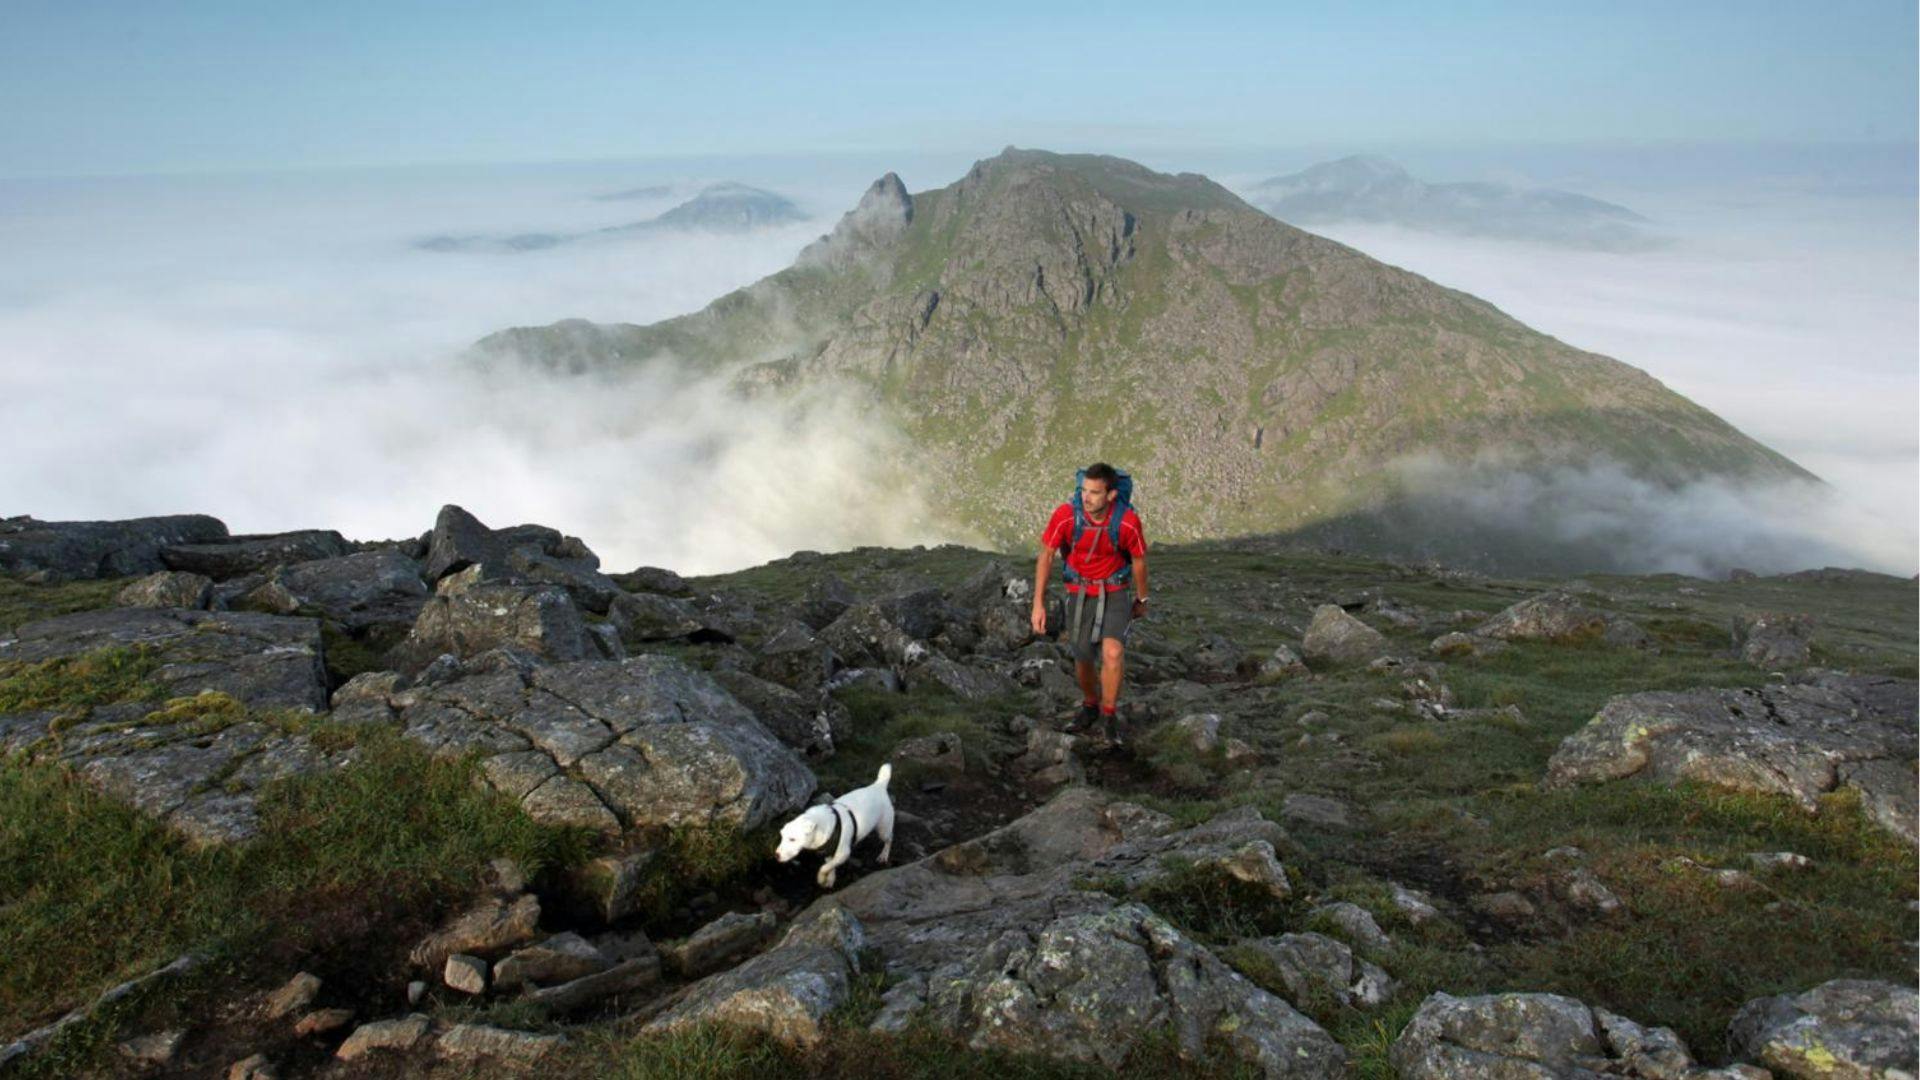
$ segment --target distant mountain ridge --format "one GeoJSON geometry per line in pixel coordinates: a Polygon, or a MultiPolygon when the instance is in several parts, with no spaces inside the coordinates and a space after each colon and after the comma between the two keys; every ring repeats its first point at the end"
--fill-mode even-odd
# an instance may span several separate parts
{"type": "Polygon", "coordinates": [[[1487,303],[1271,218],[1203,175],[1158,173],[1119,158],[1007,149],[948,186],[912,195],[893,173],[876,181],[829,235],[805,249],[792,267],[718,299],[700,312],[646,326],[570,322],[498,332],[477,344],[476,363],[530,363],[556,373],[653,362],[666,358],[730,378],[746,393],[775,394],[832,383],[861,394],[909,436],[952,517],[1005,544],[1029,544],[1046,510],[1066,493],[1075,465],[1102,458],[1135,470],[1154,531],[1178,540],[1281,531],[1333,520],[1398,498],[1396,462],[1416,457],[1466,464],[1494,457],[1527,468],[1613,459],[1647,482],[1676,485],[1699,479],[1813,480],[1805,471],[1636,368],[1534,332],[1487,303]]]}
{"type": "MultiPolygon", "coordinates": [[[[601,238],[661,229],[741,232],[807,220],[807,215],[790,200],[776,193],[732,181],[707,186],[692,198],[648,220],[581,233],[530,233],[501,236],[486,235],[438,236],[419,241],[415,247],[436,252],[461,252],[484,251],[511,253],[546,249],[586,238],[601,238]]],[[[671,193],[669,187],[635,189],[600,197],[603,201],[652,197],[671,193]]]]}
{"type": "Polygon", "coordinates": [[[1523,188],[1488,182],[1425,183],[1391,160],[1372,156],[1352,156],[1260,182],[1248,189],[1248,200],[1284,221],[1306,226],[1348,222],[1386,223],[1417,229],[1616,251],[1638,251],[1662,246],[1666,240],[1651,230],[1651,221],[1626,207],[1576,193],[1546,188],[1523,188]]]}

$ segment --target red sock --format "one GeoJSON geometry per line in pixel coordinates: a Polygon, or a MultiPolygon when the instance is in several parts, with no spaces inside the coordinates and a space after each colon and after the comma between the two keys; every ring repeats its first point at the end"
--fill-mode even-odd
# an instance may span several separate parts
{"type": "Polygon", "coordinates": [[[1096,707],[1099,703],[1097,698],[1088,698],[1083,701],[1083,707],[1096,707]]]}
{"type": "Polygon", "coordinates": [[[1100,705],[1100,711],[1103,716],[1115,716],[1117,711],[1117,706],[1100,705]]]}

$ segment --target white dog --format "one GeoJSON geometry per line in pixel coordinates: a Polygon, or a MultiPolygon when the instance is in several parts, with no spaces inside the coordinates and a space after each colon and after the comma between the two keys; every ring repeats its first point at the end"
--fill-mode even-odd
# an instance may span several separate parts
{"type": "Polygon", "coordinates": [[[776,857],[781,863],[791,861],[804,850],[817,850],[833,845],[816,878],[820,887],[829,889],[834,886],[837,868],[849,860],[854,846],[871,833],[877,833],[884,843],[878,861],[883,865],[889,861],[894,823],[894,811],[887,789],[891,774],[891,764],[882,764],[874,783],[847,793],[827,804],[810,807],[781,828],[776,857]]]}

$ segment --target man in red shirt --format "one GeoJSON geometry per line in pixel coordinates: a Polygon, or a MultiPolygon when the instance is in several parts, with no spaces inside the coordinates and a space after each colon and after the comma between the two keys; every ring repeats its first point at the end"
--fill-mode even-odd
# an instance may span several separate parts
{"type": "MultiPolygon", "coordinates": [[[[1079,729],[1099,719],[1111,733],[1115,728],[1117,701],[1124,670],[1124,643],[1131,620],[1144,616],[1148,596],[1147,549],[1138,515],[1126,507],[1120,522],[1119,549],[1115,548],[1111,527],[1117,471],[1102,462],[1087,468],[1080,492],[1086,526],[1065,560],[1076,578],[1066,583],[1068,602],[1066,630],[1076,657],[1076,676],[1084,698],[1071,726],[1079,729]],[[1131,603],[1125,602],[1126,580],[1113,580],[1127,564],[1120,551],[1131,555],[1131,578],[1135,596],[1131,603]],[[1097,681],[1095,668],[1096,648],[1100,663],[1097,681]]],[[[1040,538],[1031,622],[1035,635],[1046,634],[1045,590],[1056,553],[1073,538],[1074,512],[1070,502],[1057,506],[1040,538]]]]}

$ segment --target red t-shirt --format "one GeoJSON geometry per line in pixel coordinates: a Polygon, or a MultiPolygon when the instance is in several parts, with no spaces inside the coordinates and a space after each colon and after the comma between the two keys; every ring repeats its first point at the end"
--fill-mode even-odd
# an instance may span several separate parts
{"type": "MultiPolygon", "coordinates": [[[[1077,545],[1067,558],[1068,566],[1081,577],[1088,580],[1097,580],[1108,577],[1121,569],[1123,562],[1120,552],[1114,548],[1110,531],[1112,508],[1098,521],[1090,517],[1077,545]]],[[[1074,522],[1073,507],[1069,501],[1056,508],[1039,540],[1044,547],[1057,551],[1072,537],[1074,522]]],[[[1138,515],[1129,507],[1121,520],[1120,547],[1136,558],[1146,554],[1147,548],[1138,515]]],[[[1068,592],[1093,592],[1092,587],[1083,587],[1070,582],[1066,586],[1068,592]]],[[[1109,583],[1105,590],[1111,592],[1127,588],[1125,583],[1109,583]]]]}

